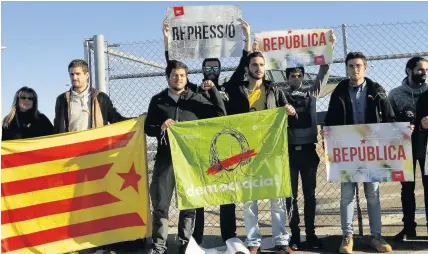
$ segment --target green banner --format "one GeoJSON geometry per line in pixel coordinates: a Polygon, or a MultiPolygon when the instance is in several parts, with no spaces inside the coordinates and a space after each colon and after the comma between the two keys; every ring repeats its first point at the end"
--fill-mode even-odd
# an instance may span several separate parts
{"type": "Polygon", "coordinates": [[[287,131],[287,116],[284,107],[274,109],[209,119],[178,123],[168,130],[169,142],[170,142],[178,197],[178,206],[180,210],[200,207],[217,206],[222,204],[241,203],[250,200],[268,199],[291,196],[291,189],[289,173],[287,131]]]}

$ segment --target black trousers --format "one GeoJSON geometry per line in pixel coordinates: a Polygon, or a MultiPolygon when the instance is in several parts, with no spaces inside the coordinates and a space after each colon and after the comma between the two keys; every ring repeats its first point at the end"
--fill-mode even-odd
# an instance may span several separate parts
{"type": "Polygon", "coordinates": [[[302,184],[304,199],[304,218],[306,235],[315,235],[315,225],[314,227],[316,202],[315,194],[316,184],[317,168],[320,160],[317,154],[315,144],[307,144],[302,146],[290,145],[289,148],[290,176],[291,180],[292,192],[293,197],[287,199],[287,211],[291,209],[292,216],[289,223],[292,233],[292,235],[300,235],[300,230],[299,226],[300,220],[298,208],[298,190],[299,172],[302,179],[302,184]]]}
{"type": "MultiPolygon", "coordinates": [[[[415,195],[415,182],[402,182],[402,187],[401,196],[403,215],[404,231],[410,231],[415,229],[417,225],[415,221],[415,212],[416,208],[415,195]]],[[[416,170],[416,161],[419,161],[421,171],[423,188],[424,188],[424,197],[426,218],[428,227],[428,209],[427,211],[428,203],[428,176],[425,176],[424,172],[425,158],[416,159],[414,155],[413,160],[413,167],[414,173],[416,170]]]]}
{"type": "MultiPolygon", "coordinates": [[[[153,222],[152,237],[154,248],[163,252],[166,250],[166,243],[168,235],[168,214],[175,185],[175,180],[171,158],[171,156],[157,156],[154,168],[152,180],[150,187],[150,193],[153,210],[153,222]]],[[[182,246],[186,246],[193,232],[195,216],[195,209],[190,209],[188,210],[181,210],[179,213],[178,232],[178,236],[182,246]]]]}
{"type": "MultiPolygon", "coordinates": [[[[224,242],[231,238],[236,237],[236,217],[235,208],[236,208],[235,204],[229,204],[225,205],[220,205],[220,223],[221,235],[224,242]]],[[[201,244],[203,239],[204,225],[204,208],[197,208],[196,211],[196,215],[195,226],[193,234],[193,237],[198,244],[201,244]]]]}

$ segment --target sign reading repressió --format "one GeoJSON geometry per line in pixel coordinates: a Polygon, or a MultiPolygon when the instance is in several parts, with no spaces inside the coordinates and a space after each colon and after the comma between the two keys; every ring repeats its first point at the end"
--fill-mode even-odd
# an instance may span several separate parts
{"type": "Polygon", "coordinates": [[[241,11],[239,6],[182,6],[167,8],[167,19],[170,26],[170,34],[168,44],[168,48],[171,59],[181,60],[186,59],[232,57],[237,57],[241,55],[243,45],[241,24],[240,20],[241,16],[241,11]]]}

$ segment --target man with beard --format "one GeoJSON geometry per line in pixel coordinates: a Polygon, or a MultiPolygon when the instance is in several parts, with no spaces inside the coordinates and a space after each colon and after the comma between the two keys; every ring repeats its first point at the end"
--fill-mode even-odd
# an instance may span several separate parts
{"type": "MultiPolygon", "coordinates": [[[[244,50],[239,64],[237,68],[234,72],[229,80],[220,86],[219,82],[219,78],[221,73],[221,61],[217,58],[207,58],[203,60],[202,67],[202,72],[204,77],[203,81],[212,81],[224,98],[224,100],[227,100],[227,96],[224,92],[226,86],[230,83],[235,83],[243,80],[245,73],[245,61],[251,49],[251,45],[250,41],[251,37],[251,31],[250,26],[245,20],[241,19],[239,20],[242,24],[242,29],[245,39],[244,50]]],[[[166,18],[163,23],[164,44],[165,52],[165,56],[167,63],[172,62],[177,60],[170,60],[168,51],[169,29],[169,24],[166,18]]],[[[188,81],[187,86],[194,92],[201,92],[205,95],[207,94],[203,91],[200,91],[198,86],[192,82],[188,81]]]]}
{"type": "MultiPolygon", "coordinates": [[[[304,215],[306,238],[306,242],[309,247],[314,249],[318,249],[324,246],[315,234],[315,216],[316,200],[315,196],[317,169],[320,160],[317,153],[315,143],[317,143],[317,134],[316,97],[319,93],[321,85],[326,84],[329,77],[329,65],[321,65],[317,76],[312,86],[308,87],[303,84],[305,71],[304,67],[286,68],[286,77],[289,85],[285,93],[287,100],[296,110],[299,118],[290,118],[288,132],[290,174],[293,197],[287,200],[287,206],[292,215],[289,223],[292,234],[290,244],[291,249],[296,250],[300,249],[300,230],[299,226],[300,220],[298,209],[298,189],[299,171],[301,176],[304,200],[304,215]]],[[[330,40],[333,45],[336,39],[332,30],[330,40]]]]}
{"type": "Polygon", "coordinates": [[[86,130],[100,127],[129,119],[120,114],[113,105],[108,95],[92,87],[89,83],[89,68],[87,63],[83,60],[75,59],[68,66],[69,75],[72,86],[70,90],[59,95],[56,100],[54,124],[54,133],[60,133],[86,130]]]}
{"type": "MultiPolygon", "coordinates": [[[[251,32],[249,24],[244,20],[240,20],[242,24],[242,28],[245,38],[245,47],[239,65],[232,75],[230,79],[221,86],[219,84],[219,79],[221,72],[221,61],[217,58],[207,58],[203,60],[202,67],[202,72],[204,77],[203,81],[203,85],[199,87],[195,84],[187,80],[187,87],[194,92],[202,94],[205,98],[210,99],[210,92],[208,91],[210,87],[215,86],[221,95],[227,111],[228,105],[228,96],[225,92],[225,88],[232,84],[235,84],[243,80],[245,75],[245,65],[247,57],[251,48],[251,44],[250,40],[251,36],[251,32]]],[[[229,239],[236,237],[236,225],[235,204],[220,205],[220,228],[223,241],[225,242],[229,239]]],[[[193,237],[199,245],[203,242],[204,222],[204,208],[198,208],[196,211],[195,227],[194,228],[193,237]]],[[[175,62],[175,60],[169,60],[168,48],[169,28],[166,18],[163,23],[164,44],[166,60],[168,64],[175,62]]]]}
{"type": "MultiPolygon", "coordinates": [[[[397,121],[420,125],[421,118],[428,114],[420,115],[419,121],[414,122],[417,109],[420,101],[426,100],[422,94],[428,90],[428,86],[426,82],[426,78],[428,70],[428,60],[421,57],[413,57],[407,62],[405,70],[407,77],[402,81],[402,85],[391,90],[389,97],[392,106],[397,119],[397,121]]],[[[416,232],[415,211],[416,207],[415,198],[415,181],[410,182],[402,182],[402,190],[401,195],[404,229],[393,238],[397,241],[402,241],[416,236],[416,232]]],[[[422,181],[424,188],[426,218],[428,223],[428,176],[424,175],[424,170],[426,147],[426,131],[422,131],[418,128],[412,134],[413,168],[414,172],[416,169],[416,161],[419,161],[422,174],[422,181]]],[[[421,104],[425,104],[423,101],[421,104]]]]}
{"type": "MultiPolygon", "coordinates": [[[[167,65],[166,71],[166,75],[168,82],[168,88],[153,97],[150,102],[144,128],[147,135],[152,137],[156,137],[158,141],[157,151],[152,180],[150,187],[150,195],[153,208],[153,229],[152,233],[153,247],[149,253],[154,254],[161,254],[166,253],[167,248],[166,243],[168,235],[168,213],[175,184],[171,153],[166,130],[177,122],[189,121],[225,115],[225,109],[223,101],[216,87],[208,87],[211,100],[209,101],[203,96],[197,93],[193,93],[190,89],[186,88],[188,72],[187,67],[183,62],[175,61],[167,65]]],[[[189,241],[193,232],[195,213],[194,209],[180,211],[178,226],[178,234],[180,242],[179,253],[184,254],[189,241]]]]}
{"type": "MultiPolygon", "coordinates": [[[[129,119],[123,116],[117,111],[108,95],[92,87],[89,81],[89,67],[86,61],[79,59],[75,59],[68,64],[68,72],[70,80],[72,86],[69,91],[63,93],[57,97],[55,106],[54,133],[60,133],[80,131],[97,128],[129,119]]],[[[109,250],[109,254],[114,254],[116,249],[122,249],[126,245],[133,244],[128,242],[123,242],[87,249],[81,252],[94,252],[105,249],[109,250]]],[[[71,252],[71,254],[77,254],[78,252],[71,252]]]]}
{"type": "MultiPolygon", "coordinates": [[[[246,113],[252,111],[257,111],[280,107],[285,107],[288,115],[294,116],[296,112],[292,106],[288,104],[283,92],[280,90],[269,81],[265,79],[265,60],[263,56],[260,52],[253,52],[248,57],[247,63],[245,70],[248,76],[248,81],[242,81],[228,85],[225,89],[229,97],[228,115],[246,113]]],[[[285,254],[290,252],[288,241],[289,241],[289,236],[285,228],[286,218],[286,209],[284,199],[280,198],[278,199],[271,199],[272,234],[275,241],[275,249],[277,254],[285,254]]],[[[243,210],[244,214],[244,219],[247,237],[246,238],[246,244],[251,254],[255,254],[260,252],[261,238],[262,237],[258,226],[258,211],[257,200],[245,202],[243,210]]]]}

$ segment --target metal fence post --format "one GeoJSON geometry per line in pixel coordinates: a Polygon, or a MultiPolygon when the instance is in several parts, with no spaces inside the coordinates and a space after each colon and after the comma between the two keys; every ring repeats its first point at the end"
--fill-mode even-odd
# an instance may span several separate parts
{"type": "Polygon", "coordinates": [[[92,39],[90,38],[85,38],[84,43],[83,41],[84,49],[84,61],[86,61],[88,65],[89,73],[89,82],[90,86],[93,86],[93,82],[92,63],[91,61],[92,57],[91,49],[92,47],[92,39]]]}
{"type": "Polygon", "coordinates": [[[346,24],[342,24],[342,31],[343,39],[344,53],[344,57],[345,59],[348,53],[348,41],[347,30],[347,26],[346,24]]]}
{"type": "Polygon", "coordinates": [[[94,38],[94,51],[95,59],[94,57],[95,67],[95,88],[96,88],[101,91],[108,94],[105,77],[105,65],[104,40],[104,36],[102,35],[95,35],[94,38]]]}
{"type": "Polygon", "coordinates": [[[90,60],[89,55],[90,46],[89,45],[89,41],[92,39],[85,38],[84,43],[83,41],[84,51],[84,61],[86,61],[89,65],[90,60]]]}

